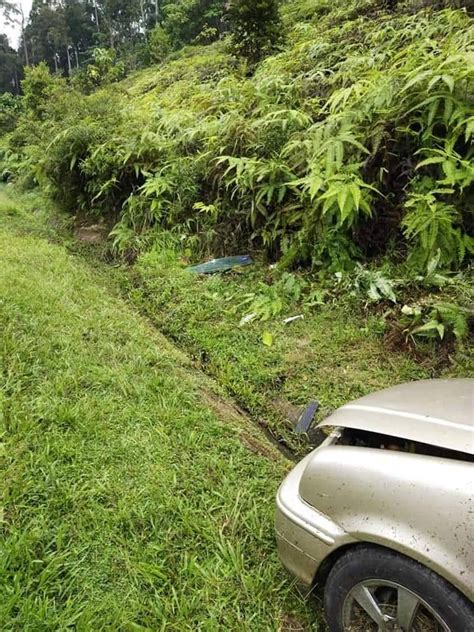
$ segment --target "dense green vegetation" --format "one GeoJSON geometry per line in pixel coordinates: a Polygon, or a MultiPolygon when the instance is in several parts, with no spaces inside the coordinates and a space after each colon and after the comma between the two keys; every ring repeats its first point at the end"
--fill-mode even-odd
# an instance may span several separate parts
{"type": "MultiPolygon", "coordinates": [[[[171,254],[155,249],[140,258],[130,277],[127,287],[127,298],[150,318],[157,327],[190,355],[198,366],[213,377],[275,438],[300,456],[309,450],[308,442],[294,433],[294,426],[301,411],[314,398],[321,403],[320,419],[336,408],[353,399],[396,383],[432,377],[469,377],[474,375],[474,358],[470,341],[446,342],[442,348],[435,344],[413,340],[401,327],[411,327],[411,315],[403,326],[399,324],[399,307],[364,310],[356,278],[349,278],[334,290],[322,290],[319,283],[310,284],[304,275],[279,275],[265,265],[233,274],[199,277],[186,272],[171,254]],[[248,319],[257,312],[268,320],[248,319]],[[304,317],[286,324],[283,320],[300,315],[304,317]]],[[[453,298],[448,288],[437,301],[445,305],[460,296],[458,287],[453,298]]],[[[466,303],[472,296],[469,285],[463,282],[466,303]]],[[[415,303],[417,293],[412,289],[415,303]]]]}
{"type": "Polygon", "coordinates": [[[62,243],[71,251],[87,258],[95,266],[105,267],[107,276],[115,279],[117,289],[125,299],[146,316],[164,334],[186,352],[195,366],[209,375],[260,425],[274,438],[298,455],[307,452],[310,447],[305,439],[297,436],[293,429],[296,418],[310,399],[318,398],[322,407],[319,418],[349,400],[398,382],[429,377],[468,377],[474,373],[474,359],[469,337],[455,338],[453,328],[466,328],[466,316],[456,304],[470,305],[472,286],[462,275],[449,279],[441,290],[429,294],[425,282],[418,279],[388,278],[384,275],[396,272],[394,268],[374,269],[360,267],[352,274],[344,275],[337,284],[325,284],[307,272],[289,273],[261,263],[229,274],[202,277],[186,272],[180,255],[159,243],[141,256],[133,267],[116,265],[111,269],[99,259],[110,260],[107,244],[90,245],[77,242],[70,233],[70,219],[65,215],[58,215],[47,201],[35,193],[24,195],[15,203],[4,193],[6,211],[12,204],[16,211],[8,216],[9,229],[21,235],[34,234],[62,243]],[[381,291],[411,299],[406,307],[388,300],[381,291]],[[438,344],[440,328],[446,328],[443,345],[438,344]],[[420,315],[404,314],[409,306],[420,315]],[[283,321],[294,316],[301,317],[289,323],[283,321]]]}
{"type": "MultiPolygon", "coordinates": [[[[27,70],[24,85],[26,111],[8,142],[7,167],[24,173],[29,164],[31,177],[45,183],[67,209],[120,221],[114,230],[116,248],[123,252],[138,250],[165,231],[198,254],[207,249],[216,252],[252,245],[288,266],[303,263],[336,271],[350,268],[356,259],[385,255],[406,260],[420,272],[436,257],[443,268],[459,268],[472,252],[472,183],[473,85],[472,20],[464,10],[414,10],[411,2],[388,14],[375,1],[353,4],[298,1],[285,4],[286,45],[281,53],[264,59],[250,78],[241,62],[230,54],[224,43],[183,50],[174,60],[133,77],[122,85],[86,96],[48,75],[44,66],[27,70]]],[[[98,68],[95,74],[107,78],[110,68],[98,68]]]]}
{"type": "Polygon", "coordinates": [[[17,235],[22,219],[19,207],[2,194],[0,201],[0,297],[0,382],[1,494],[0,621],[2,630],[188,630],[281,630],[290,621],[305,625],[315,621],[314,603],[303,604],[280,568],[273,541],[273,494],[287,467],[285,462],[246,418],[238,415],[215,394],[215,385],[193,370],[185,357],[180,355],[133,310],[118,297],[100,274],[65,253],[64,249],[37,238],[17,235]]]}
{"type": "Polygon", "coordinates": [[[471,6],[449,1],[311,0],[238,0],[96,1],[36,2],[18,54],[0,39],[1,80],[13,86],[0,96],[0,175],[9,185],[0,190],[0,431],[5,510],[0,525],[5,552],[0,561],[0,627],[13,630],[62,629],[290,630],[317,626],[314,602],[302,603],[278,566],[272,536],[272,497],[288,465],[257,429],[257,423],[299,456],[309,447],[292,432],[291,418],[312,398],[320,399],[323,414],[353,398],[397,382],[426,377],[473,375],[472,282],[474,175],[474,32],[471,6]],[[185,270],[191,262],[245,252],[253,254],[255,266],[203,278],[185,270]],[[72,234],[90,225],[109,238],[101,244],[78,244],[72,234]],[[161,331],[187,353],[183,357],[155,330],[161,331]],[[20,96],[10,79],[24,73],[20,96]],[[230,395],[246,414],[220,398],[230,395]]]}
{"type": "MultiPolygon", "coordinates": [[[[411,0],[400,3],[295,0],[281,4],[279,17],[273,3],[229,5],[230,36],[208,45],[179,46],[193,40],[191,35],[179,36],[164,18],[148,40],[159,64],[118,81],[126,71],[121,50],[95,49],[92,63],[70,82],[50,74],[45,64],[26,69],[22,99],[6,96],[2,102],[0,160],[3,176],[25,190],[40,185],[77,224],[99,222],[111,230],[107,255],[136,265],[132,274],[132,299],[224,385],[256,418],[264,417],[275,435],[298,448],[272,401],[283,388],[286,400],[300,404],[308,396],[321,396],[327,410],[369,389],[416,376],[468,373],[473,294],[469,276],[473,245],[474,28],[468,9],[411,0]],[[243,275],[207,280],[193,279],[180,271],[188,262],[241,251],[251,251],[260,264],[243,275]],[[367,344],[351,376],[333,377],[349,344],[367,344]],[[301,371],[291,368],[291,350],[300,336],[312,342],[300,357],[301,371]],[[399,351],[390,368],[382,365],[387,348],[399,351]],[[286,327],[281,320],[302,313],[306,319],[286,327]],[[253,29],[258,47],[248,48],[244,35],[253,29]],[[315,345],[325,359],[314,372],[315,345]],[[359,377],[370,363],[368,378],[359,377]]],[[[193,2],[180,23],[197,29],[193,2]]],[[[170,16],[180,3],[169,3],[162,14],[170,16]]]]}
{"type": "MultiPolygon", "coordinates": [[[[278,263],[279,272],[305,266],[318,275],[322,288],[339,283],[342,274],[366,290],[371,302],[399,303],[398,318],[401,330],[426,337],[459,338],[466,336],[470,299],[462,285],[461,271],[468,268],[473,249],[473,181],[474,85],[473,20],[465,9],[429,7],[412,0],[389,10],[374,0],[356,3],[294,0],[281,6],[280,52],[272,54],[265,42],[278,22],[271,3],[263,4],[258,18],[243,4],[229,13],[235,21],[231,38],[205,46],[188,46],[170,55],[165,62],[115,83],[125,70],[114,51],[96,49],[93,63],[71,82],[51,75],[44,64],[26,70],[21,101],[4,98],[0,120],[4,133],[0,153],[3,174],[25,188],[40,183],[65,210],[83,220],[102,220],[110,227],[113,250],[130,262],[151,247],[171,249],[188,259],[250,250],[278,263]],[[242,56],[246,38],[238,40],[238,20],[254,30],[261,47],[242,56]],[[413,286],[423,289],[420,303],[404,305],[413,299],[413,286]],[[263,14],[268,16],[267,31],[260,29],[263,14]],[[448,301],[442,294],[449,284],[448,301]]],[[[159,45],[175,42],[161,27],[168,40],[155,33],[159,45]]]]}
{"type": "Polygon", "coordinates": [[[264,0],[257,4],[244,0],[227,2],[220,0],[33,0],[30,15],[25,15],[22,2],[18,0],[0,0],[0,19],[15,26],[22,32],[18,52],[11,48],[6,35],[0,33],[0,63],[4,64],[0,77],[0,90],[19,94],[23,67],[45,62],[52,72],[62,74],[81,82],[94,62],[94,51],[98,49],[119,58],[123,71],[145,66],[151,62],[161,61],[166,54],[188,44],[211,43],[231,32],[235,47],[253,61],[272,48],[270,44],[278,39],[279,27],[278,0],[264,0]]]}

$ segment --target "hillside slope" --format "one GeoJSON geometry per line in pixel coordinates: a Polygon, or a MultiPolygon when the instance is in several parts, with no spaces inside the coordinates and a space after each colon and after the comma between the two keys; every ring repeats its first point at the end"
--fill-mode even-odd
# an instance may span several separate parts
{"type": "Polygon", "coordinates": [[[474,27],[471,15],[464,9],[436,9],[421,0],[406,0],[389,12],[380,1],[290,0],[282,5],[284,36],[280,52],[266,58],[252,71],[230,51],[227,41],[181,49],[160,64],[86,95],[37,69],[30,72],[28,106],[11,134],[4,138],[3,164],[19,186],[39,184],[78,224],[102,222],[112,231],[105,248],[107,259],[134,264],[128,296],[170,336],[281,441],[300,449],[287,419],[287,405],[302,406],[312,397],[320,398],[325,411],[378,387],[419,377],[472,374],[473,288],[470,266],[473,240],[474,27]],[[191,262],[250,251],[259,265],[233,277],[194,280],[181,271],[191,262]],[[283,319],[303,315],[304,319],[284,326],[283,319]]]}
{"type": "Polygon", "coordinates": [[[302,263],[333,270],[348,270],[355,260],[383,256],[407,261],[411,268],[422,272],[435,257],[440,267],[458,269],[472,252],[472,216],[474,84],[473,20],[464,9],[433,10],[417,0],[409,0],[389,12],[376,0],[353,1],[293,0],[283,4],[284,36],[281,53],[265,58],[250,75],[244,62],[230,54],[227,42],[183,49],[161,64],[87,97],[31,70],[29,110],[10,140],[12,149],[19,145],[27,159],[20,162],[20,171],[30,166],[35,177],[49,185],[57,200],[68,210],[120,220],[114,232],[116,248],[131,255],[164,235],[198,255],[210,250],[216,254],[249,245],[288,266],[302,263]]]}

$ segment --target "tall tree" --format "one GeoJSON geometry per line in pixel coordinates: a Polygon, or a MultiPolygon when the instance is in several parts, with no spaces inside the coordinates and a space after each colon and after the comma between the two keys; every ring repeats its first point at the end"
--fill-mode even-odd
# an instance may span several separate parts
{"type": "Polygon", "coordinates": [[[18,94],[19,90],[19,81],[21,77],[21,64],[17,53],[10,45],[7,36],[3,34],[0,34],[0,93],[9,92],[13,94],[18,94]]]}
{"type": "Polygon", "coordinates": [[[95,35],[97,30],[94,7],[90,2],[85,2],[82,0],[65,0],[64,7],[64,14],[70,42],[73,48],[76,65],[78,65],[80,55],[85,53],[89,49],[96,43],[96,39],[95,35]]]}
{"type": "Polygon", "coordinates": [[[223,18],[225,10],[225,0],[168,0],[162,5],[161,19],[161,23],[163,27],[169,35],[175,48],[193,42],[204,31],[212,30],[215,38],[217,38],[224,28],[224,23],[223,18]]]}
{"type": "Polygon", "coordinates": [[[0,0],[0,13],[3,13],[6,21],[11,24],[19,24],[21,29],[24,57],[27,66],[29,63],[28,49],[26,45],[25,30],[26,21],[22,3],[21,0],[0,0]]]}
{"type": "Polygon", "coordinates": [[[235,51],[248,59],[251,64],[255,63],[275,46],[281,37],[281,31],[282,27],[279,14],[279,4],[278,0],[239,0],[230,0],[228,7],[228,15],[235,51]]]}
{"type": "Polygon", "coordinates": [[[51,70],[59,70],[68,71],[70,65],[69,60],[68,48],[71,43],[65,16],[65,10],[63,6],[54,0],[33,0],[29,23],[25,29],[25,36],[30,53],[30,57],[33,64],[45,61],[51,70]]]}
{"type": "Polygon", "coordinates": [[[141,29],[141,5],[140,0],[101,0],[98,4],[102,7],[102,11],[109,35],[110,45],[113,48],[133,38],[141,29]]]}

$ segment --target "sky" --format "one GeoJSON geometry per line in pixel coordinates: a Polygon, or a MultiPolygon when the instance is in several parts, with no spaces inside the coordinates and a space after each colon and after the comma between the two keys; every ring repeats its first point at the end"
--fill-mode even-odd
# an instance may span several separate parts
{"type": "MultiPolygon", "coordinates": [[[[8,37],[11,45],[15,48],[18,46],[20,37],[21,30],[19,24],[13,25],[7,25],[3,15],[0,14],[0,33],[5,33],[8,37]]],[[[30,9],[31,11],[32,0],[17,0],[17,3],[22,5],[25,17],[29,15],[30,9]]]]}

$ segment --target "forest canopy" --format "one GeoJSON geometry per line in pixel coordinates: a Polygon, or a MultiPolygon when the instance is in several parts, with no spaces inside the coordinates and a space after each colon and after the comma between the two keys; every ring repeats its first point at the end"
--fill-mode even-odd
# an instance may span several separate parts
{"type": "MultiPolygon", "coordinates": [[[[6,21],[16,23],[21,30],[21,40],[17,57],[20,65],[34,65],[44,61],[52,72],[60,72],[69,75],[91,60],[91,52],[95,47],[116,49],[126,61],[127,66],[132,67],[147,64],[150,59],[150,42],[157,38],[152,29],[157,27],[165,34],[170,46],[175,49],[194,42],[208,42],[218,39],[225,30],[225,0],[33,0],[30,16],[22,15],[21,3],[14,0],[0,0],[0,5],[6,21]]],[[[15,91],[19,86],[11,81],[14,75],[12,70],[7,78],[1,78],[0,91],[15,91]]]]}

